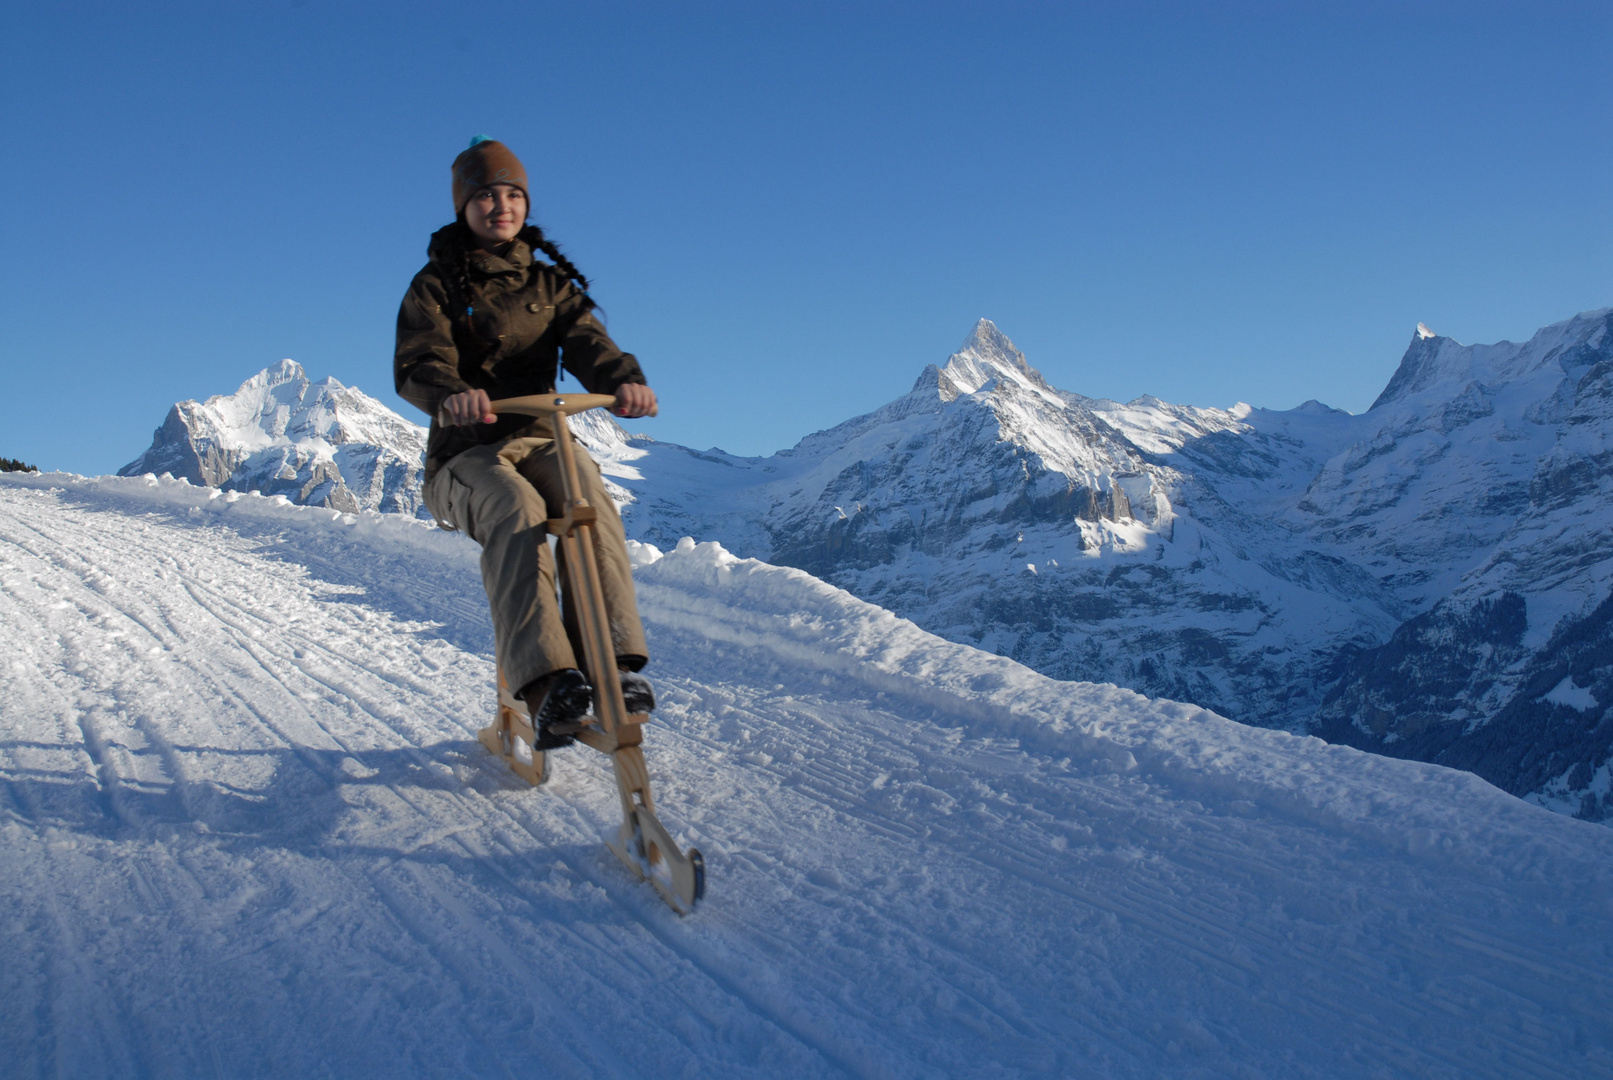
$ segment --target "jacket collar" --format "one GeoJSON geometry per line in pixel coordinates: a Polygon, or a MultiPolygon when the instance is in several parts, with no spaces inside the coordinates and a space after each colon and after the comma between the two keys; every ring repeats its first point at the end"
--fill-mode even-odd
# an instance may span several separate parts
{"type": "Polygon", "coordinates": [[[511,273],[525,273],[534,263],[533,249],[523,236],[517,236],[502,256],[481,250],[466,226],[457,221],[434,232],[428,247],[428,256],[431,262],[443,267],[451,267],[456,264],[467,265],[475,275],[488,277],[511,273]]]}
{"type": "Polygon", "coordinates": [[[488,276],[513,273],[524,273],[532,263],[531,249],[521,239],[515,238],[501,256],[478,248],[469,253],[469,264],[473,271],[488,276]]]}

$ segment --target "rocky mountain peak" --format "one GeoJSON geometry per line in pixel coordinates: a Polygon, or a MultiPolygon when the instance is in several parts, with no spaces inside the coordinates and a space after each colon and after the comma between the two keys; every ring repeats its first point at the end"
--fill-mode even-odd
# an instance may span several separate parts
{"type": "MultiPolygon", "coordinates": [[[[1039,372],[1029,364],[1024,355],[990,320],[981,317],[960,348],[939,371],[937,381],[939,390],[944,400],[951,400],[960,395],[976,393],[994,384],[1008,383],[1018,385],[1057,400],[1057,393],[1039,372]]],[[[927,380],[921,376],[920,385],[927,380]]]]}
{"type": "Polygon", "coordinates": [[[1450,339],[1426,332],[1424,324],[1419,323],[1408,347],[1392,378],[1370,408],[1370,411],[1423,390],[1439,380],[1444,371],[1459,362],[1460,357],[1451,357],[1452,363],[1441,363],[1445,353],[1462,351],[1462,346],[1450,339]]]}

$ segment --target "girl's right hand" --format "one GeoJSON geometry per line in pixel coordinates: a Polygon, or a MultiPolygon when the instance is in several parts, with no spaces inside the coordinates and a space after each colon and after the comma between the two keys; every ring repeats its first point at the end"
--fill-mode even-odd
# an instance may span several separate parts
{"type": "Polygon", "coordinates": [[[443,401],[440,412],[441,419],[449,426],[461,426],[476,423],[495,423],[498,417],[492,412],[490,398],[485,390],[473,389],[454,394],[443,401]]]}

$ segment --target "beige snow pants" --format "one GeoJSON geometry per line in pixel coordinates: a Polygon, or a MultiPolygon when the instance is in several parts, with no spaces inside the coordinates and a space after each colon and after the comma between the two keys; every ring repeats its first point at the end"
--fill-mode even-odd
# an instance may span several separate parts
{"type": "MultiPolygon", "coordinates": [[[[552,439],[523,437],[469,449],[447,462],[423,488],[424,502],[438,521],[464,531],[482,546],[481,570],[491,609],[497,657],[508,685],[516,692],[536,678],[564,668],[581,668],[582,648],[575,613],[569,601],[557,612],[556,561],[551,555],[546,519],[564,512],[559,458],[552,439]]],[[[621,519],[589,454],[573,443],[585,497],[598,513],[592,536],[616,655],[636,670],[649,655],[637,608],[621,519]]]]}

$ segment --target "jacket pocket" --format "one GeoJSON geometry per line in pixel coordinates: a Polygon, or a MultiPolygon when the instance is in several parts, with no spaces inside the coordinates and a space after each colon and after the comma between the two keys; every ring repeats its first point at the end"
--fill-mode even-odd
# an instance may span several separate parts
{"type": "Polygon", "coordinates": [[[451,469],[445,467],[423,488],[422,498],[440,528],[469,532],[469,519],[471,488],[452,473],[451,469]]]}

